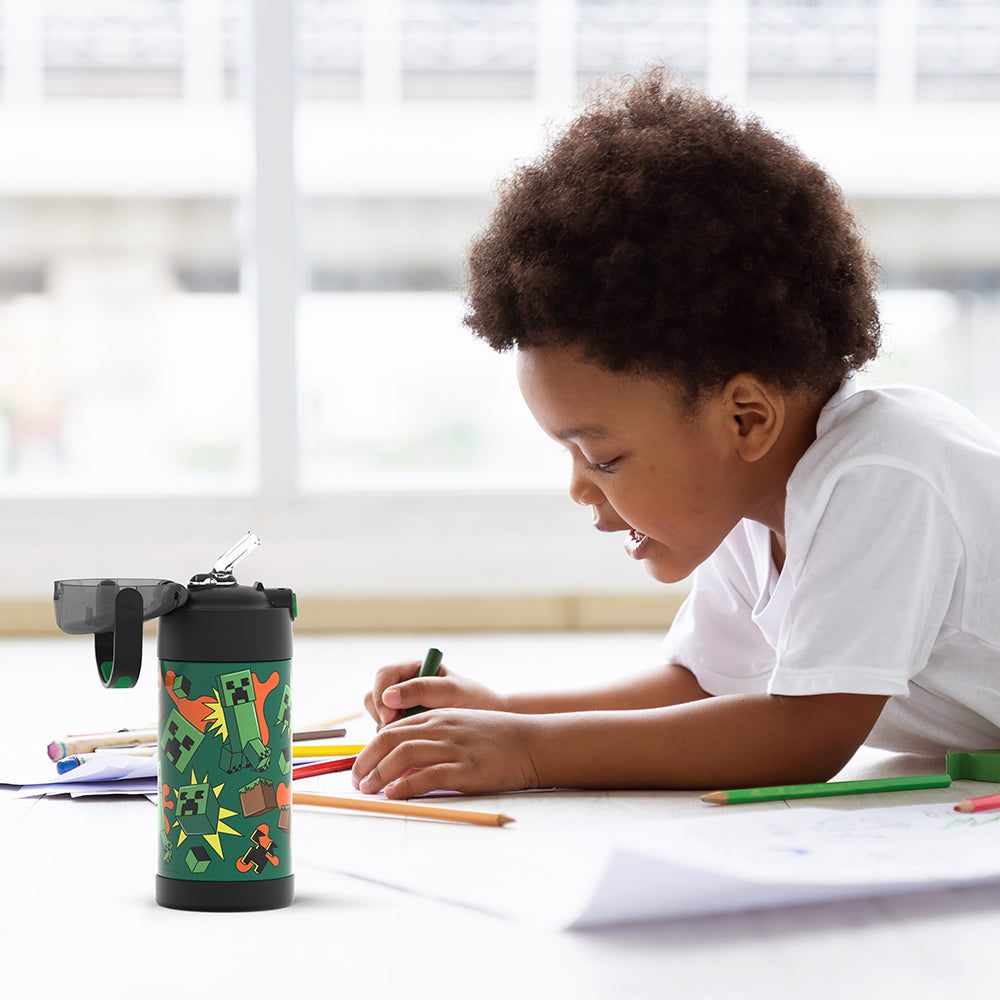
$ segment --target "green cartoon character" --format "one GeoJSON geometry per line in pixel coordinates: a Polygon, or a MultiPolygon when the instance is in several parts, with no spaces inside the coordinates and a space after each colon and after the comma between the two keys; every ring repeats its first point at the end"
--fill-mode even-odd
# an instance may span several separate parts
{"type": "Polygon", "coordinates": [[[249,767],[258,772],[266,771],[270,763],[270,750],[262,741],[256,709],[256,696],[251,671],[244,669],[221,675],[216,678],[217,688],[226,727],[226,738],[222,745],[220,756],[220,769],[230,774],[249,767]]]}

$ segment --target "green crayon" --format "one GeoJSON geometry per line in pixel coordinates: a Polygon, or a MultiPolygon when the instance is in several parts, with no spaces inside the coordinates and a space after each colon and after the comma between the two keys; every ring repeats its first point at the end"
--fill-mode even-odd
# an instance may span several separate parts
{"type": "MultiPolygon", "coordinates": [[[[440,650],[432,647],[428,651],[422,663],[417,676],[420,677],[428,677],[437,676],[442,658],[442,654],[440,650]]],[[[420,705],[411,707],[403,711],[403,716],[408,717],[426,711],[425,707],[420,705]]]]}

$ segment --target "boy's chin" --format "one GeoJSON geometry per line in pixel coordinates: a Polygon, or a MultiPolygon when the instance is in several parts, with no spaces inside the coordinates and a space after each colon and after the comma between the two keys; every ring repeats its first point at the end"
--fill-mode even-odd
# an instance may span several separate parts
{"type": "Polygon", "coordinates": [[[643,565],[648,575],[658,582],[665,584],[672,584],[679,583],[688,578],[693,571],[693,568],[681,567],[666,565],[654,559],[647,558],[643,560],[643,565]]]}

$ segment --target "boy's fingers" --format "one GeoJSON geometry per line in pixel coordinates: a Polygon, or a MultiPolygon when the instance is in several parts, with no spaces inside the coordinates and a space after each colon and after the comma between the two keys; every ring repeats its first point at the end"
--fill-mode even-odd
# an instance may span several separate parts
{"type": "MultiPolygon", "coordinates": [[[[412,769],[421,769],[433,763],[438,763],[441,747],[428,741],[410,741],[401,743],[390,750],[372,765],[360,755],[355,764],[354,774],[358,777],[358,788],[365,793],[376,793],[383,790],[385,786],[402,778],[412,769]]],[[[370,743],[365,752],[372,748],[370,743]]]]}
{"type": "Polygon", "coordinates": [[[395,709],[406,707],[402,699],[402,694],[398,686],[393,686],[383,690],[382,697],[382,704],[388,707],[395,709]]]}
{"type": "Polygon", "coordinates": [[[390,686],[382,692],[382,704],[393,709],[403,709],[419,705],[427,707],[442,707],[451,706],[454,702],[454,694],[452,686],[441,676],[433,678],[417,678],[390,686]]]}
{"type": "Polygon", "coordinates": [[[408,707],[419,702],[404,702],[399,700],[397,691],[399,683],[404,683],[416,673],[420,666],[419,660],[382,668],[377,673],[371,694],[373,706],[368,710],[375,720],[382,725],[386,725],[398,719],[397,709],[408,707]],[[387,700],[387,692],[392,692],[387,700]]]}
{"type": "Polygon", "coordinates": [[[387,784],[383,789],[387,798],[398,799],[406,799],[440,790],[457,790],[456,782],[460,776],[456,773],[459,765],[449,764],[439,764],[408,772],[401,777],[387,784]]]}
{"type": "Polygon", "coordinates": [[[396,719],[398,713],[394,711],[388,710],[381,704],[381,700],[377,699],[376,695],[371,692],[366,692],[363,699],[364,706],[368,713],[380,728],[396,719]]]}
{"type": "Polygon", "coordinates": [[[415,676],[420,666],[420,661],[410,661],[381,668],[377,671],[373,688],[377,691],[403,680],[415,676]]]}
{"type": "MultiPolygon", "coordinates": [[[[392,765],[387,763],[396,748],[403,740],[393,729],[381,728],[378,733],[357,756],[352,772],[352,780],[356,788],[360,787],[362,780],[373,774],[373,784],[377,784],[385,775],[385,782],[405,772],[390,773],[392,765]]],[[[379,790],[380,786],[373,790],[379,790]]]]}

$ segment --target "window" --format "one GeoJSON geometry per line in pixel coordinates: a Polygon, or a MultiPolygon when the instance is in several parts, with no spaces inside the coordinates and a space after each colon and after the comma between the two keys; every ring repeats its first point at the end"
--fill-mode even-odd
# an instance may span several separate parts
{"type": "Polygon", "coordinates": [[[6,146],[0,165],[0,329],[0,597],[47,596],[52,578],[106,574],[185,577],[202,570],[248,527],[265,540],[251,572],[306,594],[645,592],[655,590],[565,497],[562,451],[537,432],[516,393],[510,359],[495,356],[463,329],[460,290],[465,245],[487,217],[493,185],[513,161],[536,153],[548,121],[562,117],[594,76],[637,70],[661,60],[797,138],[845,186],[884,265],[887,356],[867,378],[902,378],[942,388],[1000,427],[994,342],[1000,308],[995,232],[1000,228],[999,130],[1000,0],[682,0],[379,0],[100,0],[0,0],[0,119],[6,146]]]}
{"type": "Polygon", "coordinates": [[[5,246],[0,278],[0,492],[9,496],[184,495],[251,490],[256,479],[253,429],[256,369],[252,310],[239,279],[242,208],[250,188],[250,124],[247,102],[236,97],[238,40],[246,30],[244,5],[130,0],[84,5],[63,0],[9,0],[0,9],[4,48],[3,105],[5,148],[0,199],[5,246]]]}

